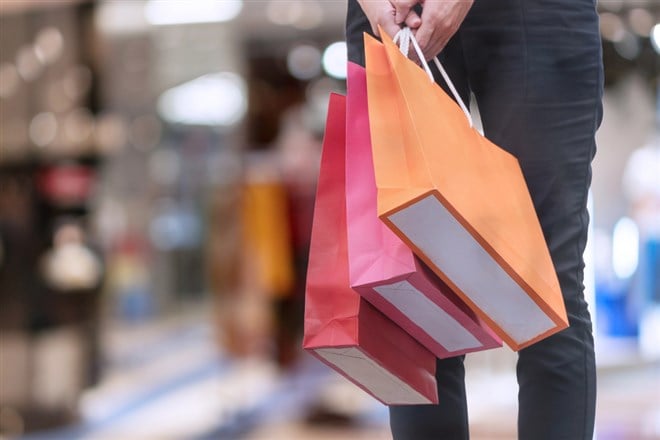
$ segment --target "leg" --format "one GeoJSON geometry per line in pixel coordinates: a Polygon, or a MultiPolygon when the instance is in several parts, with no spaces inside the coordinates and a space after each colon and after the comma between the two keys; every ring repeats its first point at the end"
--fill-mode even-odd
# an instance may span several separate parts
{"type": "Polygon", "coordinates": [[[465,384],[464,356],[437,360],[436,372],[439,400],[439,405],[424,405],[390,406],[390,425],[393,437],[397,440],[433,440],[437,439],[458,440],[469,439],[469,434],[465,384]]]}
{"type": "MultiPolygon", "coordinates": [[[[465,372],[463,362],[464,356],[437,361],[436,374],[439,398],[439,405],[390,406],[390,423],[393,437],[398,440],[420,440],[443,439],[460,440],[468,438],[468,420],[464,378],[465,372]]],[[[349,0],[346,27],[349,60],[364,66],[363,32],[371,32],[370,26],[359,5],[355,0],[349,0]]],[[[452,40],[445,51],[443,58],[443,64],[454,81],[457,89],[466,101],[468,94],[467,83],[458,40],[452,40]]]]}
{"type": "Polygon", "coordinates": [[[583,253],[586,240],[588,218],[586,203],[591,176],[591,161],[595,152],[594,134],[601,117],[602,70],[597,16],[593,0],[498,0],[498,2],[477,2],[460,31],[470,82],[480,108],[486,136],[519,158],[559,279],[570,322],[569,328],[520,352],[517,370],[519,386],[519,438],[525,440],[592,440],[595,416],[596,376],[591,323],[583,293],[583,253]]]}

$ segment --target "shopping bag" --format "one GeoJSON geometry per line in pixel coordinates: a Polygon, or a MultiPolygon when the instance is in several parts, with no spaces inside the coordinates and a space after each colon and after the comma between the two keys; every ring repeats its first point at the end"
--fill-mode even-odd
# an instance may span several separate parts
{"type": "Polygon", "coordinates": [[[315,207],[306,286],[303,347],[328,365],[385,404],[424,404],[437,403],[438,399],[435,378],[435,357],[404,331],[363,299],[349,285],[347,254],[344,180],[345,134],[345,97],[331,93],[315,207]]]}
{"type": "Polygon", "coordinates": [[[414,63],[408,59],[385,33],[381,32],[383,44],[366,34],[365,41],[369,115],[378,195],[378,217],[400,237],[515,351],[567,327],[568,323],[559,284],[547,246],[518,162],[512,155],[490,142],[475,129],[459,106],[414,63]]]}
{"type": "Polygon", "coordinates": [[[445,283],[416,258],[410,248],[377,217],[377,194],[372,157],[367,103],[366,72],[362,66],[348,62],[346,118],[346,209],[350,284],[358,293],[410,334],[439,358],[443,358],[501,346],[501,341],[445,283]]]}

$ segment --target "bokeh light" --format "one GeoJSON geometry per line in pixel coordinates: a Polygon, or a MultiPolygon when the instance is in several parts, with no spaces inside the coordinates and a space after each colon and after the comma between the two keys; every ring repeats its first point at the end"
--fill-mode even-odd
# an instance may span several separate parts
{"type": "Polygon", "coordinates": [[[294,47],[289,52],[287,56],[287,66],[290,73],[295,77],[302,80],[308,80],[319,75],[321,71],[321,52],[317,47],[307,44],[303,44],[294,47]]]}
{"type": "Polygon", "coordinates": [[[144,10],[145,18],[150,24],[157,25],[170,25],[194,23],[224,22],[236,18],[242,10],[243,4],[242,0],[225,0],[221,1],[213,0],[196,0],[192,2],[176,1],[150,0],[145,4],[144,10]]]}
{"type": "Polygon", "coordinates": [[[322,61],[325,72],[330,76],[340,79],[346,78],[347,72],[347,47],[345,42],[341,41],[330,44],[324,51],[322,61]]]}
{"type": "Polygon", "coordinates": [[[245,114],[247,108],[246,85],[242,77],[230,72],[224,72],[216,74],[208,74],[168,90],[159,99],[158,106],[159,112],[163,118],[170,122],[175,123],[194,125],[231,126],[239,122],[245,114]]]}

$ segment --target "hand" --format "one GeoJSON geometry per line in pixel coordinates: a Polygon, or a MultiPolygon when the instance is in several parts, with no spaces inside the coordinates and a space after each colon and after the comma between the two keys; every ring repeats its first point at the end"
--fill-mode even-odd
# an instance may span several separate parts
{"type": "Polygon", "coordinates": [[[390,0],[357,0],[369,21],[375,35],[379,37],[378,25],[392,38],[401,28],[400,24],[405,23],[409,28],[416,29],[421,25],[420,17],[414,12],[407,14],[399,21],[395,21],[395,7],[390,0]]]}
{"type": "Polygon", "coordinates": [[[393,5],[395,9],[395,20],[397,24],[401,25],[407,20],[415,24],[406,23],[409,28],[413,29],[418,28],[421,24],[421,20],[417,13],[412,9],[415,5],[419,3],[423,3],[424,0],[389,0],[393,5]]]}
{"type": "Polygon", "coordinates": [[[475,0],[392,0],[395,6],[395,18],[408,17],[407,21],[415,13],[410,10],[417,3],[422,3],[423,6],[420,25],[415,29],[414,34],[427,60],[437,56],[460,26],[475,0]]]}

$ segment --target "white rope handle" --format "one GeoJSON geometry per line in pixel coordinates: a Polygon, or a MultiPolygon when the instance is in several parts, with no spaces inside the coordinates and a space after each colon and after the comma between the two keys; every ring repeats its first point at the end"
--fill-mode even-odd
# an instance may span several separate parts
{"type": "MultiPolygon", "coordinates": [[[[399,47],[404,56],[408,57],[409,47],[411,42],[420,61],[424,69],[432,82],[436,82],[423,53],[410,28],[404,26],[394,37],[394,43],[396,44],[400,42],[399,47]]],[[[454,97],[468,120],[470,127],[473,127],[473,122],[472,117],[467,107],[461,98],[449,76],[436,56],[433,60],[454,97]]]]}
{"type": "Polygon", "coordinates": [[[408,57],[409,47],[411,41],[420,61],[421,59],[422,66],[426,72],[432,82],[436,82],[426,60],[422,53],[420,48],[410,28],[404,27],[397,33],[395,37],[400,36],[401,42],[400,49],[404,56],[408,57]]]}

